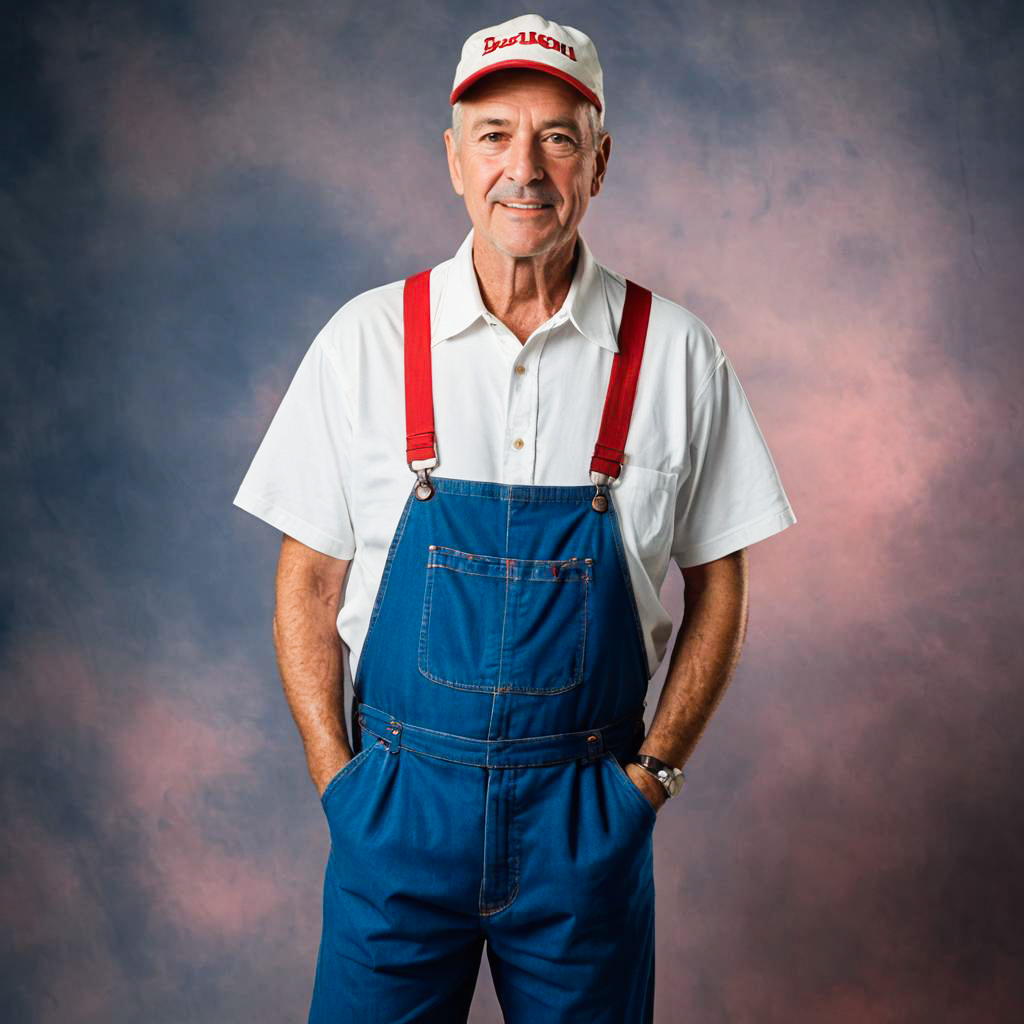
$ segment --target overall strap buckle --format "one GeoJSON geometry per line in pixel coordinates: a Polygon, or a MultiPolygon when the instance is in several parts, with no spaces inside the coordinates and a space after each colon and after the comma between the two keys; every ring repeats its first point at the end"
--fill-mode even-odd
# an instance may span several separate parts
{"type": "Polygon", "coordinates": [[[608,507],[608,499],[605,491],[607,487],[609,475],[592,470],[590,476],[595,485],[595,493],[591,501],[592,506],[595,511],[602,513],[606,512],[608,507]]]}
{"type": "Polygon", "coordinates": [[[417,481],[415,485],[415,495],[418,500],[429,500],[435,492],[435,486],[429,477],[429,468],[422,467],[414,470],[417,476],[417,481]]]}

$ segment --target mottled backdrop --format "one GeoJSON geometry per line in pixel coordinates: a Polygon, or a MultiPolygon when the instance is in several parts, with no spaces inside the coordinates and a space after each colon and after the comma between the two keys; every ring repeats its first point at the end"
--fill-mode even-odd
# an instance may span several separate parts
{"type": "MultiPolygon", "coordinates": [[[[656,830],[658,1024],[1020,1020],[1022,939],[1021,508],[1022,14],[1016,3],[810,1],[641,3],[556,3],[540,12],[592,34],[604,64],[613,153],[605,186],[582,225],[599,260],[689,307],[710,325],[738,369],[800,520],[797,527],[752,548],[748,644],[729,692],[689,762],[685,793],[663,809],[656,830]]],[[[469,226],[442,159],[448,91],[464,37],[524,10],[499,4],[208,1],[203,3],[37,3],[5,18],[2,166],[4,483],[2,793],[2,1019],[13,1022],[304,1022],[320,928],[321,878],[330,838],[277,677],[270,628],[278,535],[230,502],[299,358],[327,318],[352,295],[449,257],[469,226]]],[[[484,961],[472,1022],[500,1020],[484,961]]],[[[683,589],[673,566],[664,593],[678,616],[683,589]]]]}

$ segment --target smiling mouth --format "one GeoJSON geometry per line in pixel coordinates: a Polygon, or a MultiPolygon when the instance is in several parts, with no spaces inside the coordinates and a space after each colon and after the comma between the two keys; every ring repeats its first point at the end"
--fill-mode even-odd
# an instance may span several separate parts
{"type": "Polygon", "coordinates": [[[524,203],[520,204],[509,202],[508,203],[499,201],[499,205],[518,212],[538,211],[552,208],[553,204],[538,204],[524,203]]]}

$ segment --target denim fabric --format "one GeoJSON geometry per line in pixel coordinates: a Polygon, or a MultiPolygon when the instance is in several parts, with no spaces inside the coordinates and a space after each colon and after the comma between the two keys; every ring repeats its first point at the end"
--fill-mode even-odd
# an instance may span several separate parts
{"type": "Polygon", "coordinates": [[[324,879],[322,932],[309,1023],[455,1024],[466,1021],[484,949],[507,1024],[649,1024],[653,1020],[654,960],[653,806],[622,768],[643,741],[647,662],[612,493],[605,514],[592,509],[593,486],[512,485],[432,476],[436,494],[425,502],[410,494],[393,538],[354,682],[358,753],[331,781],[321,798],[332,841],[324,879]]]}

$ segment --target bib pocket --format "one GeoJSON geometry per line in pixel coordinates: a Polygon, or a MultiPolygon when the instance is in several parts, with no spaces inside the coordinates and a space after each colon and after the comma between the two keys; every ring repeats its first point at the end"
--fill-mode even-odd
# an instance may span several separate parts
{"type": "Polygon", "coordinates": [[[561,693],[582,683],[588,623],[588,598],[595,560],[582,554],[564,559],[522,559],[462,551],[433,544],[428,550],[418,657],[419,672],[434,683],[484,692],[561,693]]]}

